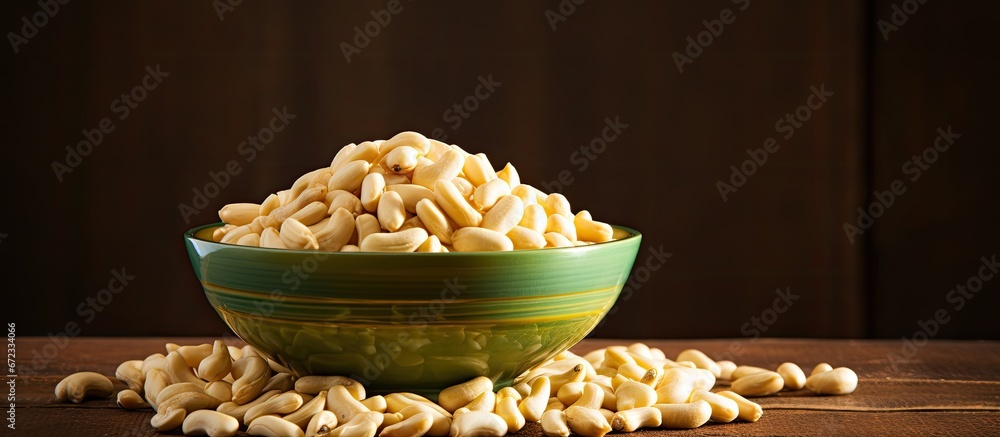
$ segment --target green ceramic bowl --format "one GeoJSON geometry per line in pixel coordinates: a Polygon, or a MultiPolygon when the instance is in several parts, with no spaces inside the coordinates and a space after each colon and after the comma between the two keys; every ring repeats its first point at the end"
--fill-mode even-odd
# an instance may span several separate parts
{"type": "Polygon", "coordinates": [[[433,396],[445,387],[485,374],[499,387],[509,385],[515,376],[573,346],[588,334],[613,305],[628,276],[637,253],[642,235],[631,229],[615,227],[616,241],[570,248],[474,253],[340,253],[248,247],[212,242],[211,234],[221,223],[191,229],[185,235],[189,257],[211,305],[240,338],[300,376],[309,374],[346,375],[363,382],[371,393],[406,391],[433,396]]]}

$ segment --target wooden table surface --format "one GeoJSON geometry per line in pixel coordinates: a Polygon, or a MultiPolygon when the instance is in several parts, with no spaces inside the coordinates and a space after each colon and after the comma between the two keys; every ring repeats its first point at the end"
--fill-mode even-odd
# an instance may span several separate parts
{"type": "MultiPolygon", "coordinates": [[[[799,364],[807,373],[819,361],[854,369],[861,379],[855,393],[845,396],[816,396],[807,391],[783,392],[776,396],[756,399],[766,411],[757,423],[708,424],[696,430],[641,430],[637,435],[847,435],[1000,435],[1000,342],[978,341],[931,341],[911,349],[899,340],[760,340],[754,342],[742,340],[643,341],[664,350],[669,358],[686,348],[697,348],[714,357],[733,351],[739,352],[736,363],[772,368],[787,360],[799,364]]],[[[113,399],[87,401],[81,404],[56,403],[52,391],[59,380],[72,372],[96,371],[114,379],[116,391],[126,388],[113,377],[117,365],[128,359],[141,359],[153,353],[164,352],[164,343],[195,344],[212,342],[205,338],[75,338],[59,350],[57,344],[46,338],[16,338],[16,378],[6,377],[5,393],[15,393],[15,431],[8,429],[10,412],[6,413],[4,435],[136,436],[159,435],[149,424],[153,411],[126,411],[117,407],[113,399]],[[27,376],[28,369],[37,369],[37,375],[27,376]]],[[[624,340],[585,340],[572,349],[579,354],[607,345],[632,343],[624,340]]],[[[542,436],[539,426],[531,423],[515,436],[542,436]]],[[[178,429],[168,435],[181,434],[178,429]]]]}

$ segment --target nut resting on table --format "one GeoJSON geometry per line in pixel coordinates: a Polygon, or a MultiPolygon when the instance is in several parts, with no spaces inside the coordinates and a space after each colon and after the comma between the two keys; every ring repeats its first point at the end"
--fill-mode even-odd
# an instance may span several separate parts
{"type": "MultiPolygon", "coordinates": [[[[794,363],[783,363],[776,371],[724,361],[716,362],[698,350],[685,350],[674,360],[667,359],[663,351],[640,343],[598,349],[581,357],[567,351],[519,376],[512,386],[493,392],[493,381],[482,376],[442,390],[436,402],[412,393],[367,396],[363,384],[344,376],[306,376],[296,379],[286,368],[258,354],[252,347],[235,348],[216,341],[212,344],[180,346],[168,342],[165,352],[120,364],[114,375],[129,388],[117,394],[118,405],[126,409],[154,409],[151,425],[160,432],[178,428],[186,435],[232,436],[242,429],[250,435],[271,436],[385,437],[500,436],[519,431],[528,422],[539,422],[546,437],[569,436],[600,437],[611,431],[630,432],[644,428],[688,429],[700,427],[708,422],[758,421],[764,413],[761,406],[746,398],[805,388],[821,395],[842,395],[854,392],[859,378],[851,369],[820,363],[808,376],[794,363]]],[[[114,394],[111,380],[96,372],[81,372],[66,377],[54,388],[57,401],[79,403],[88,398],[108,398],[114,394]]]]}
{"type": "Polygon", "coordinates": [[[444,252],[503,251],[577,246],[613,240],[611,225],[593,220],[588,211],[573,214],[568,200],[560,193],[547,194],[527,184],[522,184],[516,169],[509,163],[497,172],[484,154],[471,154],[458,147],[427,138],[417,132],[402,132],[387,140],[370,141],[344,146],[336,155],[330,165],[301,175],[290,188],[267,196],[262,203],[237,203],[224,206],[218,213],[225,225],[216,229],[212,237],[215,242],[271,248],[356,252],[444,252]]]}

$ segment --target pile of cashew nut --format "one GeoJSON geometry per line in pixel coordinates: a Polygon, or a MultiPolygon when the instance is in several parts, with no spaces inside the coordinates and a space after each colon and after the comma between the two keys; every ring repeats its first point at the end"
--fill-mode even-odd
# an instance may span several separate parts
{"type": "Polygon", "coordinates": [[[509,163],[497,172],[485,154],[471,154],[457,146],[443,143],[414,132],[402,132],[387,140],[368,141],[343,146],[330,164],[302,175],[289,188],[269,195],[260,203],[233,203],[222,207],[218,215],[226,224],[214,231],[212,240],[223,243],[281,249],[298,249],[351,252],[449,252],[504,251],[576,246],[611,241],[615,236],[611,225],[597,221],[585,210],[573,214],[568,199],[560,193],[547,194],[530,185],[521,183],[517,170],[509,163]]]}
{"type": "MultiPolygon", "coordinates": [[[[492,380],[482,376],[442,390],[436,403],[412,392],[367,396],[363,384],[344,376],[295,376],[278,363],[263,357],[249,346],[238,348],[216,341],[212,344],[182,346],[166,344],[167,355],[156,353],[143,360],[126,361],[119,366],[114,375],[129,388],[117,393],[118,406],[131,410],[154,409],[151,425],[160,432],[180,427],[185,435],[232,436],[241,430],[259,436],[398,437],[498,437],[518,431],[529,422],[539,422],[546,437],[571,436],[600,437],[611,431],[631,432],[641,428],[691,429],[709,422],[758,421],[764,413],[761,406],[747,399],[806,388],[820,395],[842,395],[854,392],[859,379],[853,370],[821,363],[814,368],[808,378],[797,364],[783,363],[775,371],[723,361],[716,362],[698,350],[684,350],[672,361],[660,350],[641,343],[597,349],[581,357],[567,351],[521,375],[513,385],[495,392],[492,380]]],[[[81,372],[66,377],[54,388],[57,400],[78,403],[90,398],[109,398],[115,393],[112,380],[96,372],[81,372]]]]}

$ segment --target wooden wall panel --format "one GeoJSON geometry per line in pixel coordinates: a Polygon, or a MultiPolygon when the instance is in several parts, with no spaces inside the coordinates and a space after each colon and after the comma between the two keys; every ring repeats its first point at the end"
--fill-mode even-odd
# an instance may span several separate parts
{"type": "MultiPolygon", "coordinates": [[[[996,80],[1000,75],[992,17],[1000,13],[997,3],[953,2],[928,2],[915,9],[903,2],[894,3],[878,1],[875,16],[884,23],[888,40],[879,31],[874,37],[872,166],[874,173],[870,192],[887,190],[898,179],[906,188],[874,223],[869,236],[873,245],[871,295],[872,335],[921,340],[925,335],[934,338],[998,338],[1000,331],[995,315],[1000,305],[1000,278],[986,279],[996,273],[983,268],[983,256],[992,262],[1000,247],[1000,205],[997,201],[997,177],[1000,160],[996,103],[1000,98],[996,80]],[[948,142],[937,140],[939,127],[948,130],[959,137],[948,142]],[[957,285],[977,289],[980,281],[981,289],[962,294],[957,285]],[[933,321],[938,314],[944,323],[933,321]]],[[[868,198],[869,205],[879,199],[868,198]]]]}
{"type": "MultiPolygon", "coordinates": [[[[4,86],[12,112],[2,175],[6,201],[20,212],[0,220],[0,252],[19,315],[13,316],[26,333],[58,332],[67,321],[82,321],[75,308],[108,282],[113,268],[124,268],[137,279],[83,329],[82,335],[221,335],[225,328],[209,307],[189,267],[180,235],[191,226],[215,220],[213,212],[227,202],[255,201],[290,184],[299,174],[324,164],[344,144],[413,129],[429,133],[440,128],[450,141],[488,154],[496,165],[514,161],[524,181],[542,186],[566,171],[574,181],[561,189],[575,204],[610,222],[634,227],[645,234],[637,264],[654,263],[650,249],[672,253],[594,334],[609,337],[737,337],[749,342],[757,335],[839,337],[895,334],[914,319],[891,317],[898,294],[924,285],[905,282],[909,264],[930,272],[945,255],[912,265],[912,253],[987,250],[985,240],[957,239],[948,250],[912,247],[886,232],[893,221],[922,215],[940,228],[955,225],[958,214],[897,206],[863,240],[851,245],[842,228],[873,186],[883,183],[883,162],[895,167],[901,158],[882,146],[895,130],[925,142],[940,118],[910,118],[891,108],[902,107],[916,115],[927,102],[950,102],[936,110],[968,121],[970,137],[990,138],[987,117],[950,108],[985,108],[991,94],[963,89],[964,70],[990,63],[983,30],[970,31],[967,49],[951,55],[958,68],[945,77],[952,88],[935,90],[936,75],[908,88],[910,50],[873,47],[872,11],[863,2],[715,1],[585,2],[552,29],[544,14],[559,2],[402,2],[402,11],[347,63],[339,47],[388,2],[242,3],[220,20],[210,3],[148,2],[67,4],[19,53],[4,52],[4,86]],[[146,66],[158,64],[171,74],[60,184],[49,166],[109,112],[110,103],[141,80],[146,66]],[[243,170],[188,224],[177,207],[234,159],[243,170]],[[716,186],[771,136],[781,148],[724,202],[716,186]],[[297,117],[249,163],[237,145],[269,122],[273,108],[286,108],[297,117]],[[672,57],[727,8],[735,19],[680,73],[672,57]],[[787,140],[775,122],[807,102],[813,86],[834,92],[787,140]],[[480,79],[491,77],[502,84],[458,126],[447,111],[473,93],[480,79]],[[629,126],[585,167],[576,152],[600,134],[608,117],[629,126]],[[798,299],[762,329],[751,324],[773,307],[777,289],[788,289],[798,299]],[[866,127],[873,123],[890,127],[870,130],[876,148],[866,149],[866,127]],[[875,87],[865,81],[875,57],[875,87]],[[149,314],[175,314],[154,324],[149,314]],[[865,247],[877,262],[865,268],[865,247]]],[[[951,20],[956,31],[970,11],[919,14],[898,34],[931,51],[941,50],[917,21],[951,20]]],[[[960,159],[979,162],[977,174],[954,170],[964,192],[988,193],[974,184],[989,173],[996,151],[985,147],[960,159]]],[[[941,183],[937,196],[962,213],[992,212],[967,222],[969,229],[988,229],[996,207],[966,205],[941,183]]],[[[8,27],[37,6],[2,4],[8,27]]],[[[955,335],[992,332],[981,314],[955,335]]],[[[935,290],[920,300],[933,307],[935,290]]],[[[940,232],[940,242],[959,234],[940,232]]],[[[984,81],[990,70],[973,73],[984,81]]]]}

